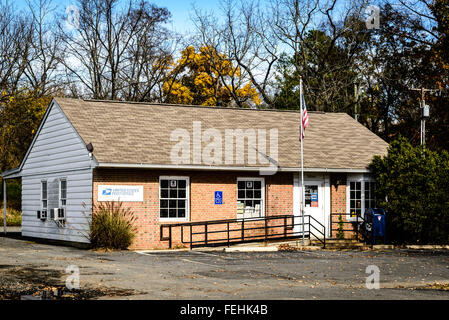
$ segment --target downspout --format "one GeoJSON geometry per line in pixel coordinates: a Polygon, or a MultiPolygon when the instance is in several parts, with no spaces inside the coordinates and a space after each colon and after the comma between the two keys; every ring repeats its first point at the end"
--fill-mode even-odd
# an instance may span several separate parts
{"type": "Polygon", "coordinates": [[[7,232],[7,224],[6,220],[7,212],[7,206],[6,199],[7,201],[6,188],[6,180],[7,179],[3,178],[3,192],[4,198],[3,196],[4,210],[4,233],[6,236],[7,232]]]}

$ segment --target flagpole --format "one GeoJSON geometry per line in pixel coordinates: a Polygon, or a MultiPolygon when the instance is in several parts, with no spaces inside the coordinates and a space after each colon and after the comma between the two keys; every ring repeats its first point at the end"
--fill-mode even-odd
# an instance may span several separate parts
{"type": "Polygon", "coordinates": [[[300,145],[301,167],[301,204],[302,226],[302,244],[304,247],[305,243],[305,235],[304,208],[304,200],[305,195],[304,188],[304,177],[303,156],[303,130],[304,132],[303,123],[303,97],[302,76],[300,76],[300,119],[301,127],[300,125],[301,130],[300,131],[300,145]]]}

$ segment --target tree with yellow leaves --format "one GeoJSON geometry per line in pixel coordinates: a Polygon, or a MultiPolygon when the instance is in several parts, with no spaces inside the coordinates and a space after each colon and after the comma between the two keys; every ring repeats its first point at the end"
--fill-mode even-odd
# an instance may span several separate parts
{"type": "Polygon", "coordinates": [[[242,78],[240,67],[234,66],[231,60],[223,54],[218,53],[212,46],[201,46],[197,52],[193,46],[189,46],[181,52],[181,57],[173,64],[171,69],[164,80],[163,87],[163,91],[166,102],[173,103],[190,104],[208,106],[217,106],[215,105],[246,107],[252,104],[259,105],[261,101],[257,92],[250,81],[246,81],[242,78]]]}

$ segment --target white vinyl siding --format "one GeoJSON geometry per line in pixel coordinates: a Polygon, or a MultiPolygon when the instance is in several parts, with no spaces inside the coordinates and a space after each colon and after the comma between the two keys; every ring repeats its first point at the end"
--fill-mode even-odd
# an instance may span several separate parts
{"type": "Polygon", "coordinates": [[[92,162],[84,143],[57,104],[53,103],[41,128],[26,158],[21,171],[22,181],[22,235],[32,237],[79,242],[88,242],[89,218],[88,213],[91,207],[92,199],[92,162]],[[50,209],[62,207],[64,198],[60,196],[65,194],[66,222],[64,227],[58,226],[50,217],[50,209]],[[42,209],[44,203],[43,180],[46,184],[47,219],[42,221],[36,217],[36,211],[42,209]],[[61,191],[61,179],[66,180],[64,189],[64,182],[61,191]]]}
{"type": "Polygon", "coordinates": [[[34,175],[39,173],[56,172],[63,172],[73,170],[78,170],[84,168],[90,168],[91,162],[84,144],[78,134],[62,112],[57,104],[53,103],[50,111],[38,135],[35,140],[23,166],[21,173],[22,176],[34,175]]]}

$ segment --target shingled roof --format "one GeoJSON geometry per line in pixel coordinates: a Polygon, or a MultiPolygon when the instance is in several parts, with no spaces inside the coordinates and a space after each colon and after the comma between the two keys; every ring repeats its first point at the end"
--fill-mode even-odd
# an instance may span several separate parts
{"type": "MultiPolygon", "coordinates": [[[[211,107],[132,103],[109,101],[83,100],[56,98],[56,101],[86,144],[92,143],[94,147],[94,155],[99,164],[133,164],[161,166],[171,165],[170,152],[176,142],[170,141],[170,134],[177,128],[185,129],[192,134],[192,121],[200,121],[203,131],[210,128],[218,129],[224,135],[225,129],[267,129],[278,129],[278,164],[281,169],[295,169],[300,167],[299,112],[211,107]]],[[[309,122],[304,141],[304,167],[310,169],[334,169],[349,170],[366,169],[373,156],[386,154],[388,144],[383,140],[345,113],[331,113],[309,112],[309,122]]],[[[245,164],[223,164],[219,167],[260,167],[260,165],[248,164],[245,156],[245,164]]],[[[208,143],[203,143],[203,147],[208,143]]]]}

